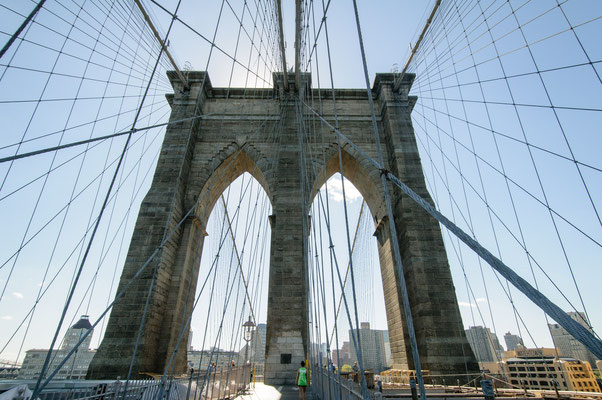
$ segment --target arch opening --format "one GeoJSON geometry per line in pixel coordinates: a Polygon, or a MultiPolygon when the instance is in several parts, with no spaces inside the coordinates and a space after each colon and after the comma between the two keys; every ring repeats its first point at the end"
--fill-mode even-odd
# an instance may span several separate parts
{"type": "Polygon", "coordinates": [[[258,174],[243,170],[250,165],[245,157],[224,176],[236,178],[226,186],[223,180],[211,188],[209,198],[212,204],[207,216],[203,234],[202,247],[195,298],[199,299],[198,304],[192,314],[188,353],[188,365],[195,369],[205,370],[211,363],[215,363],[217,368],[224,368],[252,363],[260,374],[263,369],[265,354],[265,341],[271,229],[268,218],[271,214],[271,203],[263,185],[254,177],[258,174]],[[254,326],[252,335],[245,335],[244,325],[250,319],[254,326]]]}
{"type": "MultiPolygon", "coordinates": [[[[374,185],[362,178],[359,185],[365,190],[369,187],[373,189],[367,196],[346,177],[342,183],[337,154],[325,171],[329,178],[315,193],[311,206],[312,231],[310,235],[310,287],[319,306],[315,309],[313,319],[321,328],[310,334],[312,342],[322,365],[327,364],[326,353],[330,349],[332,362],[339,368],[350,369],[358,357],[351,336],[351,329],[356,329],[356,313],[360,328],[364,368],[378,373],[389,368],[392,364],[391,351],[379,254],[380,247],[374,234],[376,221],[371,209],[379,210],[374,185]],[[348,214],[346,223],[343,206],[344,199],[347,203],[348,214]],[[329,253],[330,237],[334,246],[331,259],[329,253]],[[349,227],[349,245],[347,241],[347,223],[349,227]],[[320,291],[325,290],[327,295],[322,297],[320,291]],[[327,218],[330,226],[330,236],[327,225],[327,218]],[[321,281],[314,285],[312,279],[321,281]],[[350,273],[353,266],[353,281],[350,273]],[[343,183],[345,187],[345,196],[343,196],[343,183]],[[349,256],[351,251],[351,264],[349,256]]],[[[353,167],[357,170],[362,166],[346,164],[345,173],[353,167]]],[[[344,162],[349,162],[351,157],[345,152],[344,162]]]]}
{"type": "Polygon", "coordinates": [[[255,161],[248,152],[239,148],[236,148],[228,154],[224,154],[214,160],[207,168],[212,171],[209,176],[205,181],[202,187],[193,186],[191,190],[196,190],[200,189],[198,193],[192,193],[195,203],[200,192],[202,197],[195,208],[195,214],[204,226],[216,203],[223,192],[244,173],[247,173],[255,179],[257,183],[261,186],[269,198],[271,199],[270,189],[266,177],[255,161]],[[213,166],[221,160],[217,166],[213,166]]]}
{"type": "MultiPolygon", "coordinates": [[[[370,164],[362,163],[345,149],[341,149],[341,159],[343,166],[343,172],[345,177],[361,195],[368,207],[376,224],[385,214],[384,197],[380,183],[380,172],[370,164]]],[[[326,182],[331,182],[334,175],[339,174],[340,181],[340,162],[338,154],[336,152],[327,159],[325,167],[316,174],[316,178],[311,189],[310,200],[311,205],[314,201],[319,189],[323,188],[326,182]]]]}

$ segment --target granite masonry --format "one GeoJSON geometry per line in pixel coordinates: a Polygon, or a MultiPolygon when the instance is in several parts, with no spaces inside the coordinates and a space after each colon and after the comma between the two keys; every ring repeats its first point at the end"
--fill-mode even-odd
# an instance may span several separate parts
{"type": "MultiPolygon", "coordinates": [[[[290,92],[283,90],[284,73],[274,73],[274,88],[262,89],[213,88],[206,72],[188,72],[190,87],[187,91],[174,73],[168,73],[175,93],[167,96],[172,112],[160,156],[152,185],[141,206],[118,290],[128,287],[113,308],[104,338],[89,368],[88,378],[109,379],[127,376],[141,321],[142,329],[133,369],[134,376],[144,373],[162,373],[176,347],[180,348],[175,357],[175,374],[185,373],[188,329],[180,336],[182,323],[187,321],[192,305],[188,290],[195,292],[200,256],[207,218],[224,189],[241,174],[248,172],[263,186],[272,204],[268,307],[265,365],[265,382],[272,385],[293,384],[296,370],[308,351],[306,252],[303,238],[310,226],[307,213],[314,196],[325,180],[340,170],[336,137],[328,126],[316,120],[316,137],[300,157],[298,113],[311,117],[309,109],[297,100],[293,75],[288,74],[290,92]],[[148,312],[142,321],[148,296],[148,312]]],[[[391,187],[398,238],[392,238],[388,226],[379,171],[346,144],[341,153],[344,174],[364,196],[373,217],[379,252],[393,367],[400,369],[413,369],[397,273],[393,261],[391,240],[399,241],[422,365],[431,374],[463,374],[478,372],[478,366],[465,336],[439,225],[410,199],[391,187]]],[[[410,115],[417,98],[408,95],[414,76],[407,73],[398,92],[393,91],[394,74],[377,74],[372,88],[386,168],[429,201],[410,115]]],[[[377,159],[366,89],[335,89],[339,129],[371,157],[377,159]]],[[[332,90],[310,89],[309,76],[302,75],[302,88],[309,98],[321,98],[321,114],[334,125],[334,104],[332,90]]]]}

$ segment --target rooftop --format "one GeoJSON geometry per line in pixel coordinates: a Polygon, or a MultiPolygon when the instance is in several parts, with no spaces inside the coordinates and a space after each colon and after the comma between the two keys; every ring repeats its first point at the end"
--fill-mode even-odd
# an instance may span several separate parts
{"type": "Polygon", "coordinates": [[[82,315],[80,319],[77,323],[72,326],[72,329],[84,329],[88,330],[93,327],[92,326],[89,320],[89,316],[87,315],[82,315]]]}

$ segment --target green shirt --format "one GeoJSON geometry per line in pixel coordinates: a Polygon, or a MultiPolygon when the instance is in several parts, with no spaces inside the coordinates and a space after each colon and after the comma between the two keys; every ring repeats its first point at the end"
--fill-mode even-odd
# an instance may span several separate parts
{"type": "Polygon", "coordinates": [[[298,380],[297,385],[300,386],[307,386],[307,371],[305,367],[303,367],[298,370],[298,380]]]}

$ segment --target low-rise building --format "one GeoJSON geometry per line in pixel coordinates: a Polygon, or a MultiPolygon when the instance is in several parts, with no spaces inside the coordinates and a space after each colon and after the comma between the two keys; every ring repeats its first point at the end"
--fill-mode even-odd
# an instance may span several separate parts
{"type": "Polygon", "coordinates": [[[570,358],[558,358],[556,349],[523,349],[508,351],[504,354],[509,357],[502,361],[501,365],[507,380],[512,385],[532,390],[553,390],[556,384],[558,390],[573,391],[598,392],[600,391],[596,378],[589,363],[570,358]]]}
{"type": "Polygon", "coordinates": [[[502,363],[498,362],[478,362],[480,369],[480,371],[486,374],[490,375],[503,377],[504,372],[502,368],[502,363]]]}
{"type": "Polygon", "coordinates": [[[589,363],[580,360],[570,359],[562,359],[558,362],[565,367],[563,371],[568,378],[567,379],[571,386],[570,390],[592,392],[600,392],[600,389],[592,369],[589,363]]]}
{"type": "Polygon", "coordinates": [[[211,362],[215,363],[216,368],[220,368],[230,366],[232,362],[239,364],[243,362],[242,358],[239,363],[239,352],[227,351],[219,349],[215,349],[213,350],[193,350],[188,352],[188,365],[196,370],[200,368],[202,370],[206,369],[211,362]]]}
{"type": "MultiPolygon", "coordinates": [[[[67,362],[58,372],[53,379],[85,379],[89,365],[96,351],[94,350],[80,350],[71,356],[67,362]]],[[[27,352],[17,379],[37,379],[39,375],[45,360],[48,353],[48,349],[32,349],[27,352]]],[[[61,349],[52,351],[50,366],[48,370],[51,374],[64,359],[70,351],[61,349]]]]}
{"type": "Polygon", "coordinates": [[[16,379],[20,371],[21,364],[13,361],[0,359],[0,379],[16,379]]]}
{"type": "MultiPolygon", "coordinates": [[[[90,333],[75,352],[61,368],[53,379],[85,379],[89,365],[96,351],[88,348],[91,342],[92,333],[90,333]]],[[[51,351],[51,359],[46,376],[53,372],[63,361],[73,349],[83,336],[92,326],[87,315],[83,315],[78,322],[68,329],[65,335],[60,349],[51,351]]],[[[19,379],[37,379],[43,366],[49,351],[48,349],[32,349],[27,351],[18,376],[19,379]]]]}

